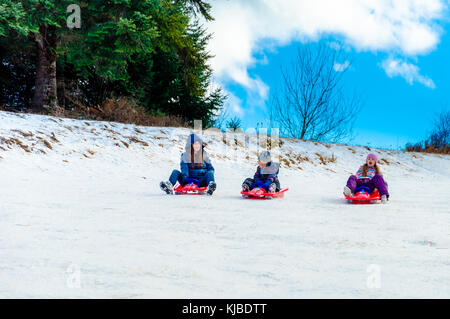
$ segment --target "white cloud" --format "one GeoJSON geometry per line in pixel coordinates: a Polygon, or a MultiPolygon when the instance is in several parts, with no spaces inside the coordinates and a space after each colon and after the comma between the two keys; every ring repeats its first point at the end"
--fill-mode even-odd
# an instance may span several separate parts
{"type": "Polygon", "coordinates": [[[334,41],[332,42],[328,42],[329,47],[337,51],[341,49],[342,47],[340,43],[334,41]]]}
{"type": "Polygon", "coordinates": [[[446,9],[445,0],[285,0],[216,0],[211,2],[215,21],[207,23],[208,30],[214,34],[209,44],[209,49],[214,56],[212,63],[216,78],[223,83],[229,81],[239,83],[248,91],[261,92],[261,80],[251,77],[247,70],[259,62],[254,58],[255,53],[276,48],[294,41],[306,41],[317,40],[326,35],[334,35],[341,39],[345,46],[350,46],[360,51],[378,51],[408,56],[415,56],[428,53],[434,49],[439,42],[441,32],[435,23],[442,18],[446,9]]]}
{"type": "Polygon", "coordinates": [[[342,72],[346,70],[350,67],[350,63],[349,61],[345,61],[345,62],[341,64],[336,62],[334,64],[334,70],[337,72],[342,72]]]}
{"type": "Polygon", "coordinates": [[[402,76],[410,85],[414,84],[414,82],[418,82],[430,88],[434,89],[436,86],[432,79],[428,77],[421,75],[419,67],[413,64],[404,61],[400,59],[394,59],[392,57],[382,62],[382,67],[386,72],[389,77],[402,76]]]}
{"type": "Polygon", "coordinates": [[[237,116],[242,117],[244,114],[244,109],[242,106],[242,100],[235,95],[231,92],[225,87],[221,86],[217,79],[213,78],[208,88],[207,95],[212,93],[219,88],[222,89],[222,93],[228,97],[225,103],[220,111],[215,113],[216,116],[221,114],[226,114],[229,116],[237,116]]]}
{"type": "Polygon", "coordinates": [[[233,116],[243,116],[244,114],[244,110],[242,106],[242,100],[240,99],[232,93],[226,90],[224,90],[224,92],[228,97],[224,107],[227,111],[228,115],[233,116]]]}

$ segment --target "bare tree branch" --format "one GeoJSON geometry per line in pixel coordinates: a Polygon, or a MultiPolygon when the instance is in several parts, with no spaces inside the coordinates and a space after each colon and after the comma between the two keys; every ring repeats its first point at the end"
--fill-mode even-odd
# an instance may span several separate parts
{"type": "Polygon", "coordinates": [[[344,93],[342,80],[351,64],[351,59],[341,51],[336,51],[324,44],[320,44],[316,46],[310,45],[298,47],[296,58],[288,67],[281,66],[282,88],[274,91],[271,101],[271,113],[273,117],[280,125],[280,132],[295,138],[307,140],[324,140],[336,142],[346,138],[351,134],[354,122],[362,104],[361,99],[355,94],[348,96],[344,93]],[[336,65],[344,63],[344,69],[337,69],[336,65]]]}

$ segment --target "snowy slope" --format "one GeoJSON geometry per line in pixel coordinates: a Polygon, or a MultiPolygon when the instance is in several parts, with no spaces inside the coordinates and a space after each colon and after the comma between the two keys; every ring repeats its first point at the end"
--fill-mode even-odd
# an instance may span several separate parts
{"type": "Polygon", "coordinates": [[[253,135],[247,148],[244,134],[225,136],[216,131],[205,131],[203,135],[216,172],[217,190],[213,197],[166,196],[159,188],[159,181],[167,179],[172,169],[179,169],[179,156],[190,130],[184,129],[139,127],[115,123],[86,121],[0,112],[0,170],[2,174],[0,212],[0,297],[127,298],[291,298],[333,297],[356,298],[450,298],[450,268],[450,161],[448,156],[416,154],[372,149],[381,158],[383,172],[389,183],[392,201],[387,205],[348,205],[342,197],[342,188],[347,178],[363,163],[368,150],[364,147],[315,143],[281,139],[281,184],[290,188],[284,200],[252,201],[239,198],[241,181],[254,173],[257,150],[253,135]]]}

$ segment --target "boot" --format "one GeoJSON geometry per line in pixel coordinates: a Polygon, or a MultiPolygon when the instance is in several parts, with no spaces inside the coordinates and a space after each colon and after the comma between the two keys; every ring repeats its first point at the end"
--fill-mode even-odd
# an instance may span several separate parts
{"type": "Polygon", "coordinates": [[[165,182],[161,181],[160,186],[161,189],[168,194],[173,194],[173,186],[171,182],[169,181],[165,182]]]}
{"type": "Polygon", "coordinates": [[[351,197],[353,197],[354,196],[351,190],[348,186],[345,186],[344,189],[344,195],[351,197]]]}
{"type": "Polygon", "coordinates": [[[244,183],[242,186],[242,191],[247,192],[251,191],[250,190],[250,186],[248,184],[244,183]]]}
{"type": "Polygon", "coordinates": [[[208,186],[207,190],[207,194],[210,195],[214,194],[213,193],[216,189],[216,183],[213,181],[211,181],[208,186]]]}
{"type": "Polygon", "coordinates": [[[274,183],[272,183],[269,188],[268,191],[270,193],[275,193],[276,191],[276,184],[274,183]]]}

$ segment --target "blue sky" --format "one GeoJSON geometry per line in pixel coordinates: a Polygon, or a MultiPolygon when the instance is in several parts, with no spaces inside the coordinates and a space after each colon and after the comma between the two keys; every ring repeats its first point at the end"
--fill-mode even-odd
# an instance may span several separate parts
{"type": "MultiPolygon", "coordinates": [[[[298,46],[304,43],[315,43],[319,41],[338,43],[347,50],[353,60],[352,66],[345,75],[345,87],[350,90],[356,89],[364,98],[364,105],[355,124],[354,138],[344,142],[394,149],[404,147],[405,143],[423,140],[431,130],[433,118],[438,111],[450,107],[450,61],[450,40],[447,1],[434,0],[422,1],[418,0],[402,1],[394,5],[389,1],[379,0],[373,8],[371,2],[363,0],[350,0],[342,1],[343,6],[324,12],[307,0],[279,0],[276,7],[271,6],[274,1],[250,0],[244,5],[240,1],[229,0],[228,6],[215,4],[216,21],[210,27],[214,35],[210,50],[217,56],[213,66],[218,84],[224,88],[230,97],[227,107],[231,116],[239,116],[243,121],[244,128],[256,126],[258,122],[267,123],[269,97],[280,81],[280,65],[288,63],[294,58],[298,46]],[[365,32],[358,31],[358,21],[375,21],[361,27],[365,32]],[[298,7],[298,14],[290,12],[293,5],[298,7]],[[313,15],[313,22],[302,23],[313,15]],[[352,18],[341,19],[342,14],[352,18]]],[[[325,6],[335,4],[327,0],[319,0],[317,6],[325,6]]]]}
{"type": "MultiPolygon", "coordinates": [[[[381,65],[382,58],[370,52],[362,53],[351,52],[354,61],[352,67],[348,70],[344,79],[345,87],[350,90],[354,88],[363,96],[364,104],[355,124],[354,131],[354,136],[350,143],[393,148],[403,147],[407,142],[414,142],[424,139],[431,129],[434,116],[448,101],[450,106],[450,60],[450,35],[445,35],[438,49],[427,56],[419,59],[417,64],[422,72],[431,78],[435,84],[435,88],[431,88],[419,83],[410,84],[402,77],[388,77],[381,65]]],[[[280,65],[286,64],[295,56],[297,48],[301,43],[294,42],[289,45],[278,48],[276,52],[265,54],[267,64],[259,64],[249,69],[249,75],[260,79],[274,90],[281,81],[280,74],[280,65]]],[[[238,84],[228,84],[227,88],[243,101],[245,111],[243,115],[235,114],[242,117],[244,127],[255,127],[258,122],[266,122],[269,100],[262,105],[261,101],[253,101],[248,99],[246,90],[238,84]]],[[[331,37],[322,41],[331,41],[331,37]]]]}

